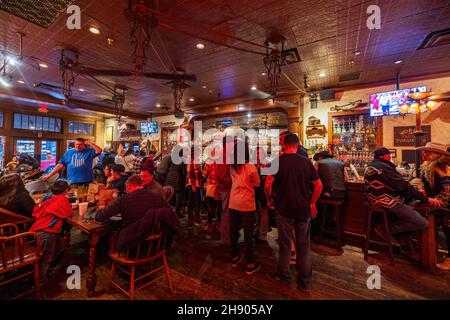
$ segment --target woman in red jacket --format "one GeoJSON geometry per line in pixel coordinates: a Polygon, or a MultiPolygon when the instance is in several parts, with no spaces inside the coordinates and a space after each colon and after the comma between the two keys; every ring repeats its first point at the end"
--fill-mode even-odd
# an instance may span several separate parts
{"type": "Polygon", "coordinates": [[[72,209],[66,196],[69,188],[68,183],[64,181],[56,181],[51,188],[52,194],[50,197],[45,197],[42,203],[34,207],[33,216],[36,220],[32,226],[30,231],[39,233],[41,235],[42,253],[39,266],[40,270],[40,281],[42,282],[46,280],[48,271],[52,263],[62,251],[64,243],[62,233],[62,229],[63,221],[72,215],[72,209]]]}

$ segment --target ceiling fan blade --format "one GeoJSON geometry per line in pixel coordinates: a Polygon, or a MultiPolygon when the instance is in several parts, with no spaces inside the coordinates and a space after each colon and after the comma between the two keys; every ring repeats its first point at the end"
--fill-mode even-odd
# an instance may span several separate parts
{"type": "Polygon", "coordinates": [[[271,95],[267,93],[260,90],[249,90],[248,93],[248,95],[264,100],[269,98],[271,95]]]}
{"type": "Polygon", "coordinates": [[[195,81],[197,80],[196,75],[188,74],[182,74],[162,73],[157,73],[151,72],[149,73],[143,73],[143,75],[149,78],[160,79],[167,80],[171,80],[173,81],[178,80],[191,81],[195,81]]]}
{"type": "Polygon", "coordinates": [[[34,91],[36,91],[47,95],[52,97],[56,99],[63,100],[64,100],[67,98],[60,92],[48,89],[38,88],[34,88],[34,91]]]}
{"type": "Polygon", "coordinates": [[[76,73],[81,74],[95,76],[109,76],[124,77],[133,76],[136,74],[133,72],[120,70],[116,70],[98,69],[84,66],[76,65],[77,66],[72,66],[72,70],[76,73]]]}

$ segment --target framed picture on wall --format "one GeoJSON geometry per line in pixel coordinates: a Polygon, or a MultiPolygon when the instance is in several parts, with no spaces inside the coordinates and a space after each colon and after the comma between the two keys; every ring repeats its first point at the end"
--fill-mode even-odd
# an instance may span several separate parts
{"type": "Polygon", "coordinates": [[[108,143],[109,142],[113,141],[113,126],[107,126],[106,129],[105,139],[108,143]]]}
{"type": "Polygon", "coordinates": [[[326,134],[326,130],[324,125],[317,125],[313,126],[306,126],[306,135],[308,139],[324,138],[326,134]]]}

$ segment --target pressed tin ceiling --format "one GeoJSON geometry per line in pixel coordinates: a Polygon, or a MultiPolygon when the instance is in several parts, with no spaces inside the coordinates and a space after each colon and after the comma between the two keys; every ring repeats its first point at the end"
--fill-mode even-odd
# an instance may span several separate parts
{"type": "MultiPolygon", "coordinates": [[[[448,72],[450,71],[450,44],[417,50],[429,33],[450,27],[450,0],[380,0],[375,2],[381,8],[381,30],[369,30],[366,25],[367,14],[366,9],[374,1],[362,0],[248,0],[160,0],[158,10],[170,16],[198,22],[214,30],[224,32],[239,38],[261,44],[273,33],[277,32],[287,38],[287,48],[296,48],[301,58],[300,63],[284,66],[282,70],[289,78],[282,76],[280,80],[280,91],[293,91],[303,87],[303,76],[307,76],[310,87],[315,90],[344,87],[383,81],[392,81],[393,87],[398,71],[402,78],[448,72]],[[393,64],[397,60],[404,60],[401,64],[393,64]]],[[[65,27],[67,15],[61,7],[70,1],[58,1],[60,16],[46,29],[0,10],[0,41],[6,43],[11,50],[18,52],[17,30],[25,33],[23,47],[24,55],[36,57],[48,64],[50,68],[38,70],[26,65],[12,72],[15,86],[22,86],[15,82],[22,78],[27,84],[40,83],[62,86],[58,69],[59,53],[53,49],[62,43],[76,47],[80,52],[80,62],[89,66],[112,69],[133,70],[132,48],[128,24],[122,11],[128,6],[128,0],[79,0],[74,2],[82,11],[82,30],[69,30],[65,27]],[[101,30],[101,35],[93,35],[88,30],[93,23],[101,30]],[[108,45],[107,37],[114,39],[112,45],[108,45]]],[[[181,67],[188,73],[197,74],[197,82],[190,82],[191,87],[184,92],[183,109],[191,109],[198,105],[206,106],[217,101],[245,96],[253,85],[262,90],[268,90],[268,82],[262,56],[232,49],[159,26],[151,36],[151,45],[148,52],[148,63],[143,69],[147,72],[169,72],[175,67],[181,67]],[[201,51],[195,47],[199,41],[206,46],[201,51]]],[[[103,77],[110,85],[121,84],[129,87],[126,96],[125,109],[146,114],[159,110],[156,104],[173,106],[172,92],[165,82],[153,79],[131,77],[125,78],[103,77]]],[[[112,98],[94,82],[78,77],[75,82],[74,98],[96,103],[104,103],[105,98],[112,98]]],[[[207,33],[159,17],[160,21],[172,25],[177,29],[206,37],[207,33]]],[[[213,40],[247,49],[264,50],[217,36],[213,40]]],[[[37,6],[38,1],[2,1],[1,4],[14,3],[18,8],[21,3],[37,6]]]]}
{"type": "Polygon", "coordinates": [[[32,0],[0,0],[0,9],[23,19],[29,22],[45,28],[48,28],[57,18],[61,14],[66,11],[66,8],[75,1],[71,0],[38,0],[40,1],[32,0]]]}

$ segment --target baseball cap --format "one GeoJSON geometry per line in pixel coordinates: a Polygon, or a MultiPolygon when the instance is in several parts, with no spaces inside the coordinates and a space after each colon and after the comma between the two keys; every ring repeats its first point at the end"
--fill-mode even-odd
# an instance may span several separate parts
{"type": "Polygon", "coordinates": [[[374,150],[374,157],[379,157],[384,155],[392,153],[386,148],[384,147],[380,147],[374,150]]]}

